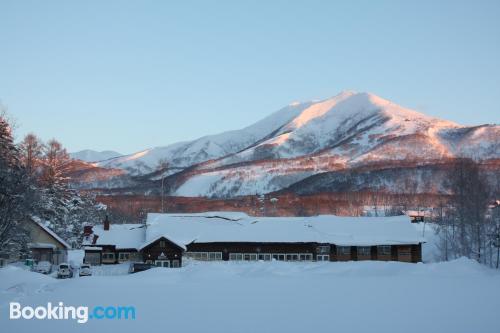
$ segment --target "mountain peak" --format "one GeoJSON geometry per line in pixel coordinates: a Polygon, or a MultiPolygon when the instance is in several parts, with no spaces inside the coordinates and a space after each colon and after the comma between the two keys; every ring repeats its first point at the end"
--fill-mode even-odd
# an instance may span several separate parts
{"type": "Polygon", "coordinates": [[[81,160],[85,162],[94,162],[101,161],[117,157],[123,155],[117,152],[108,150],[106,151],[96,151],[88,149],[87,149],[76,152],[70,153],[71,158],[81,160]]]}
{"type": "Polygon", "coordinates": [[[461,127],[454,123],[434,118],[399,105],[369,92],[358,92],[351,90],[345,90],[332,97],[324,100],[292,103],[255,123],[242,129],[206,136],[194,140],[156,148],[112,159],[99,163],[100,166],[108,167],[133,168],[137,165],[146,165],[151,168],[155,167],[160,159],[168,160],[170,165],[180,169],[209,160],[218,160],[218,163],[226,163],[226,160],[237,162],[253,159],[265,158],[266,154],[276,154],[282,157],[292,157],[317,152],[354,135],[362,140],[374,142],[375,138],[390,134],[394,136],[402,135],[421,134],[439,135],[442,129],[461,127]],[[267,147],[273,147],[270,151],[267,147]]]}

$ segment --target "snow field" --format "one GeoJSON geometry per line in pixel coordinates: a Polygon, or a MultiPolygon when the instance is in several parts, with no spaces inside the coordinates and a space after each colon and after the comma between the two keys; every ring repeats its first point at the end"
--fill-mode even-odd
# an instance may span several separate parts
{"type": "Polygon", "coordinates": [[[0,326],[7,332],[101,332],[109,330],[122,333],[158,329],[174,332],[304,332],[316,331],[339,332],[478,332],[498,332],[498,309],[500,305],[500,272],[483,267],[469,259],[460,259],[452,262],[425,264],[411,264],[392,262],[291,263],[287,262],[188,262],[185,267],[178,269],[157,268],[132,275],[97,276],[59,280],[13,267],[0,269],[0,326]],[[90,320],[84,325],[72,320],[8,320],[8,303],[15,300],[24,305],[34,306],[63,301],[66,305],[105,306],[135,306],[137,315],[136,320],[90,320]]]}

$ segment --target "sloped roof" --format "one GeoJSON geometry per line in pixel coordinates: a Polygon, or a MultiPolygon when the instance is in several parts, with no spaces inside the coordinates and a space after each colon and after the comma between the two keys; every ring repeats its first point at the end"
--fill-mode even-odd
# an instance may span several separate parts
{"type": "Polygon", "coordinates": [[[242,213],[230,212],[210,212],[208,213],[186,214],[164,214],[152,213],[148,214],[145,242],[144,246],[162,236],[177,244],[186,245],[193,242],[201,243],[210,242],[291,242],[295,243],[306,242],[328,243],[348,246],[410,244],[417,244],[424,241],[413,226],[408,216],[384,217],[342,217],[330,215],[324,215],[312,217],[251,217],[242,213]]]}
{"type": "Polygon", "coordinates": [[[103,225],[96,225],[92,228],[94,235],[98,236],[97,240],[95,244],[89,244],[85,243],[84,245],[100,246],[109,245],[114,245],[118,249],[138,249],[144,242],[145,229],[143,224],[110,224],[110,230],[104,230],[103,225]]]}
{"type": "Polygon", "coordinates": [[[53,238],[66,248],[71,250],[71,246],[67,243],[58,235],[52,230],[48,227],[49,226],[44,225],[42,221],[36,218],[32,217],[30,220],[41,228],[53,238]]]}

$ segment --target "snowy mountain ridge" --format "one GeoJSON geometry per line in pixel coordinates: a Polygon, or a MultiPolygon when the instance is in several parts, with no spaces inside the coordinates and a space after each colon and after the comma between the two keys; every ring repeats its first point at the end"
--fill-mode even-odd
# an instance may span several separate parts
{"type": "Polygon", "coordinates": [[[431,161],[462,156],[472,156],[479,159],[500,159],[500,125],[484,125],[472,127],[462,126],[450,121],[438,119],[401,106],[373,94],[345,91],[331,98],[320,101],[291,104],[256,123],[243,129],[203,137],[192,141],[176,143],[165,147],[159,147],[95,163],[98,167],[126,169],[131,174],[151,174],[150,181],[156,181],[163,177],[170,177],[170,194],[181,196],[210,196],[223,197],[264,193],[280,190],[319,173],[332,172],[377,163],[392,163],[399,161],[431,161]],[[165,172],[153,173],[162,160],[168,164],[165,172]]]}
{"type": "Polygon", "coordinates": [[[166,146],[153,148],[127,155],[121,156],[100,162],[96,165],[103,167],[124,168],[137,168],[137,173],[146,173],[153,170],[160,161],[164,160],[174,167],[186,167],[209,160],[218,158],[241,151],[255,145],[284,145],[288,147],[300,137],[310,135],[312,131],[318,133],[312,135],[319,140],[320,145],[315,148],[321,148],[338,126],[347,125],[355,120],[360,121],[365,117],[373,116],[380,110],[392,117],[395,126],[401,125],[403,120],[425,123],[437,122],[443,125],[451,127],[459,127],[451,122],[442,121],[396,105],[373,94],[345,91],[329,99],[311,102],[295,102],[252,125],[242,129],[202,137],[192,141],[176,143],[166,146]]]}
{"type": "Polygon", "coordinates": [[[185,168],[195,164],[237,152],[259,141],[288,122],[310,105],[310,103],[301,103],[288,106],[278,111],[256,123],[240,130],[229,131],[219,134],[205,136],[195,140],[191,141],[175,143],[167,146],[157,147],[132,154],[119,157],[97,163],[96,166],[128,169],[139,174],[153,171],[161,161],[167,161],[171,167],[180,168],[185,168]]]}
{"type": "Polygon", "coordinates": [[[86,150],[82,150],[77,152],[70,153],[70,157],[74,159],[77,159],[86,162],[96,162],[105,160],[113,158],[123,155],[119,153],[114,151],[109,150],[103,151],[98,151],[87,149],[86,150]]]}

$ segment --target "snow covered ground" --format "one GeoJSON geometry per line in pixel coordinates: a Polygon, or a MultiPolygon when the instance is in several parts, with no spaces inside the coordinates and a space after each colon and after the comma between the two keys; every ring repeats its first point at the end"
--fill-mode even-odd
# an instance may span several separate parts
{"type": "Polygon", "coordinates": [[[393,262],[296,263],[282,262],[190,262],[181,269],[156,268],[142,273],[117,275],[124,266],[100,267],[100,274],[90,277],[58,280],[13,266],[0,269],[0,325],[2,332],[145,332],[157,328],[167,332],[353,332],[482,332],[499,332],[498,310],[500,306],[500,272],[483,267],[470,260],[462,259],[446,263],[412,264],[393,262]],[[67,305],[104,306],[112,305],[135,306],[136,320],[90,320],[84,324],[79,324],[74,320],[8,320],[9,302],[19,302],[23,305],[35,306],[61,302],[67,305]]]}

